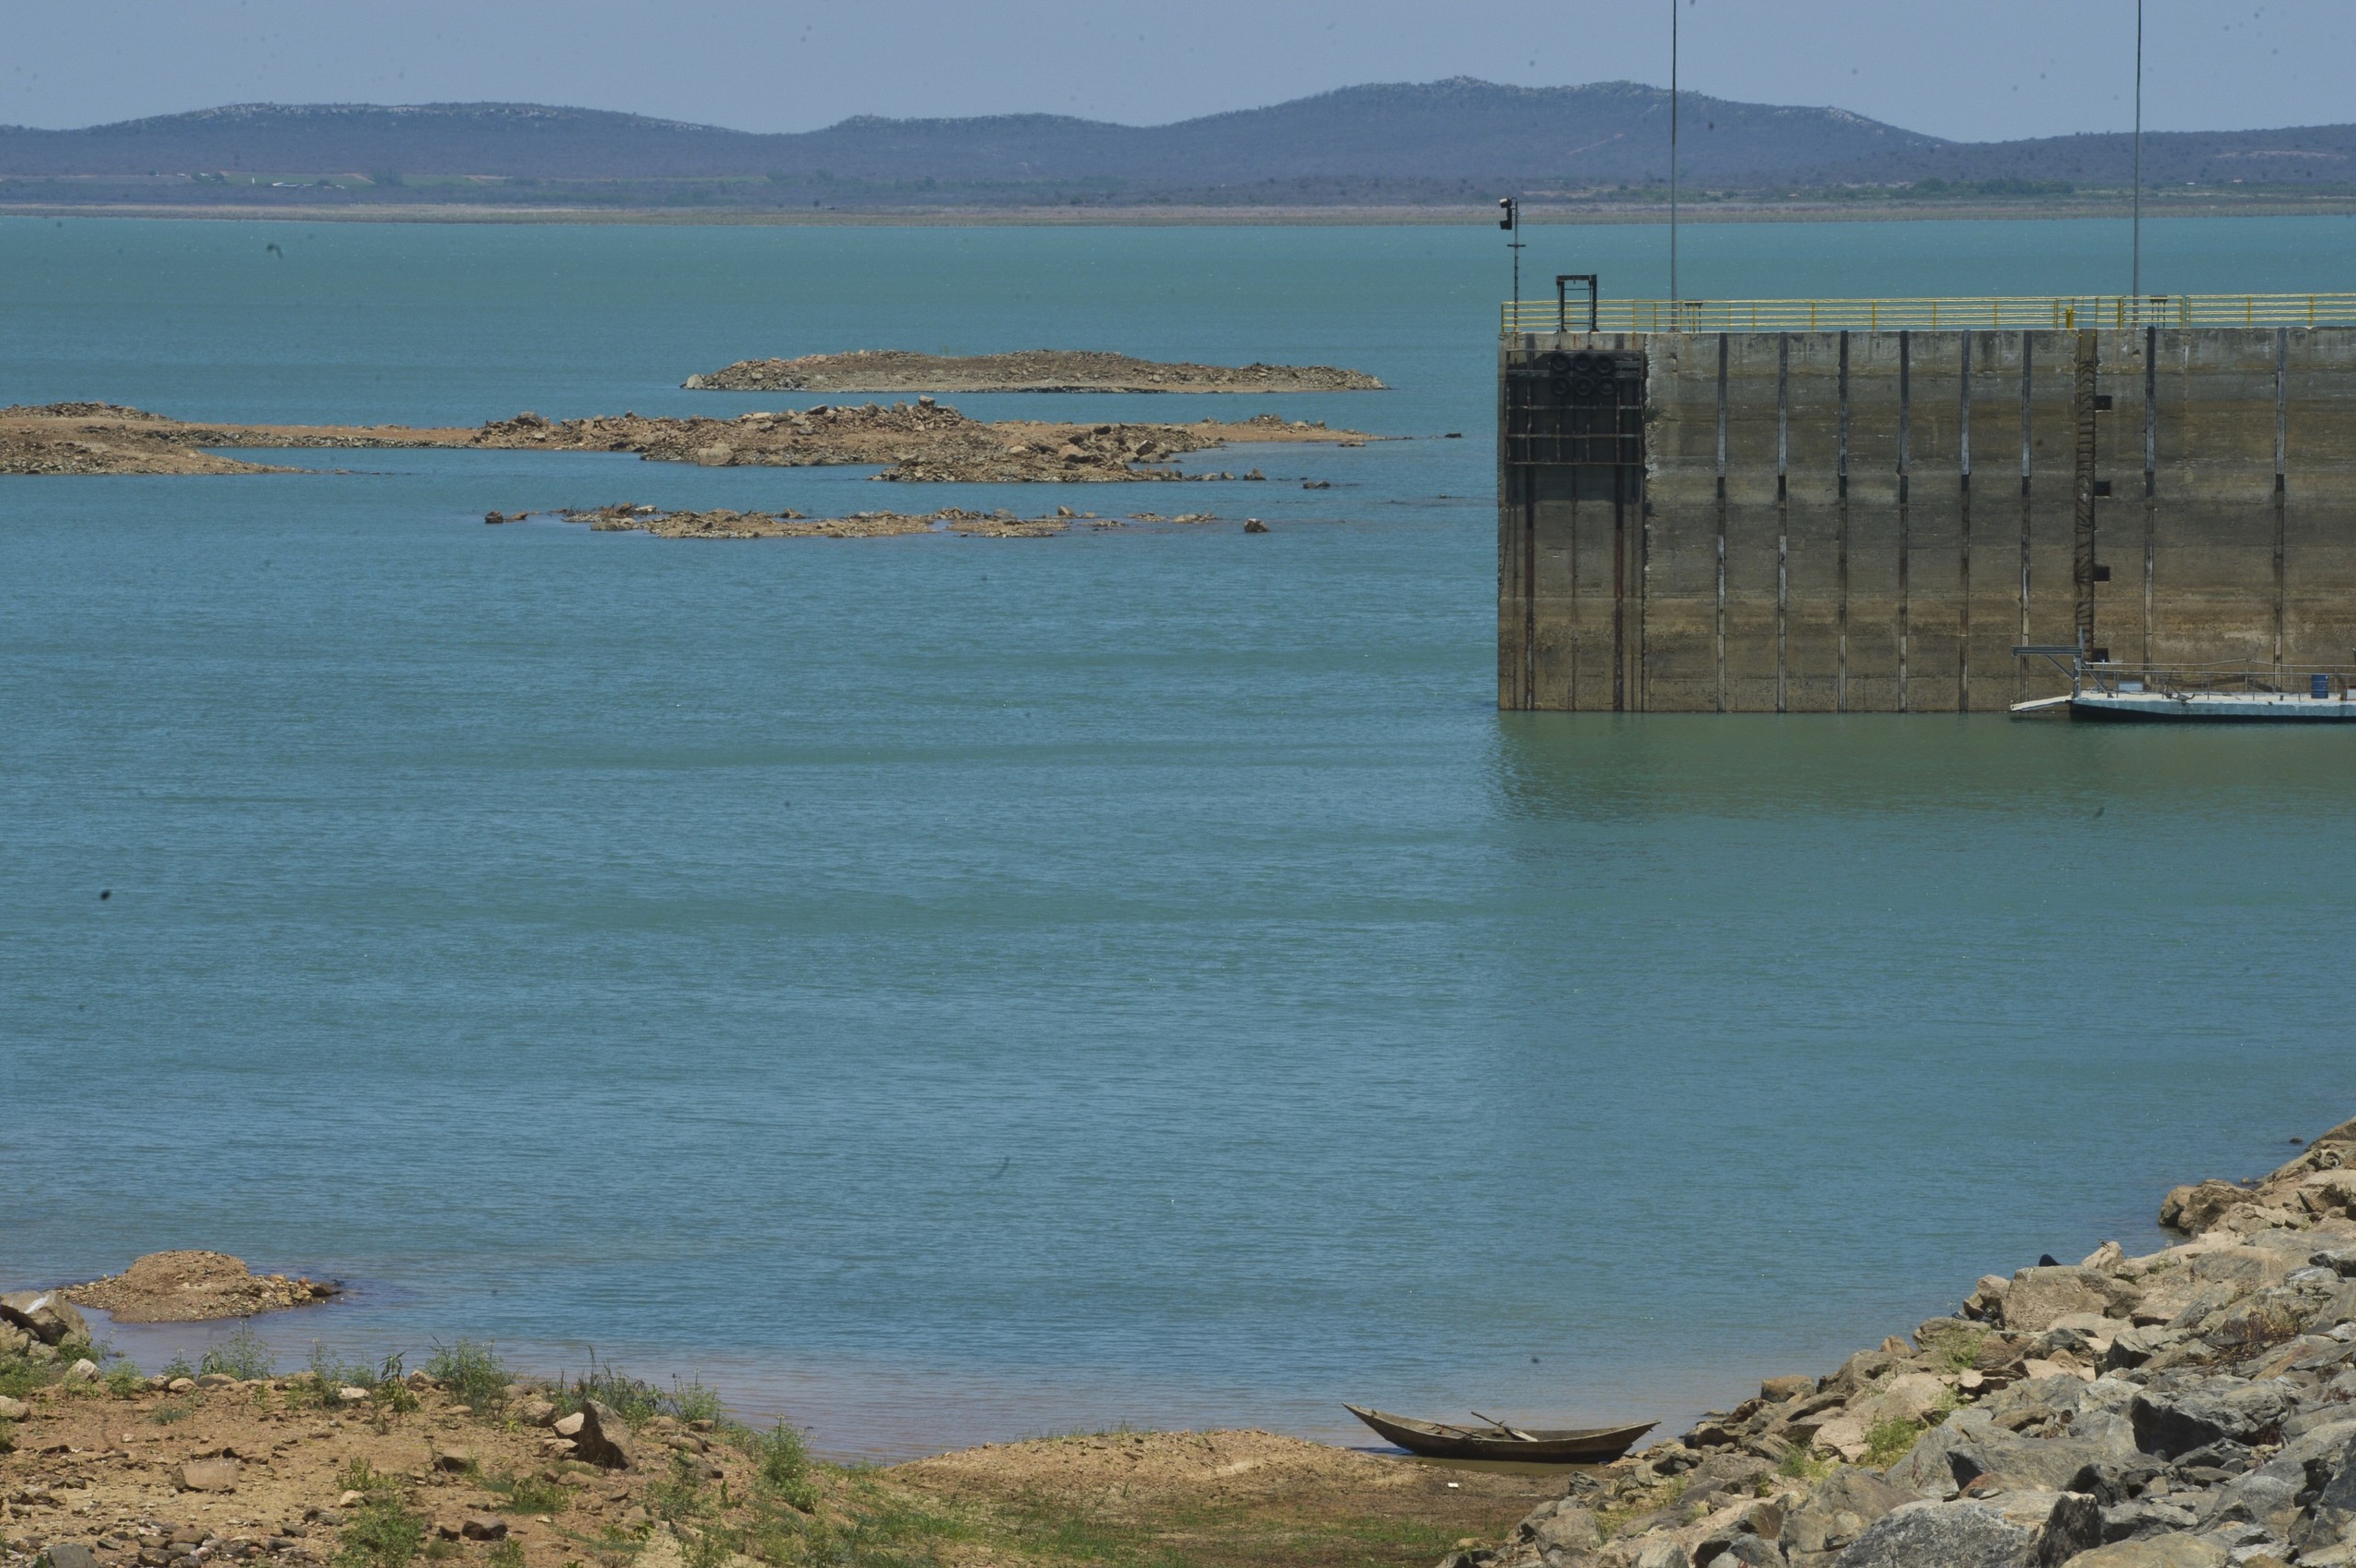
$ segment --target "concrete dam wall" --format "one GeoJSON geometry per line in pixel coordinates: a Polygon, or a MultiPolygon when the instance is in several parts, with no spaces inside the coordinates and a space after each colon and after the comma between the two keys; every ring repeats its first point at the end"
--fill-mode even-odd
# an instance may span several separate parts
{"type": "Polygon", "coordinates": [[[1501,340],[1499,374],[1499,702],[1503,709],[1653,711],[1987,711],[2068,687],[2049,665],[2013,655],[2015,644],[2077,645],[2121,663],[2345,663],[2356,657],[2356,327],[2156,327],[2097,329],[1507,332],[1501,340]]]}

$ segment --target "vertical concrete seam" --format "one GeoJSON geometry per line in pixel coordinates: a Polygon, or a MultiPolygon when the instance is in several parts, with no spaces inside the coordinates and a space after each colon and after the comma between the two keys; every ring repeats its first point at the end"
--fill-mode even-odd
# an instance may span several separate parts
{"type": "Polygon", "coordinates": [[[2098,332],[2083,329],[2076,333],[2073,384],[2073,576],[2075,603],[2075,641],[2082,650],[2096,650],[2096,491],[2098,332]]]}
{"type": "Polygon", "coordinates": [[[1718,335],[1716,397],[1716,504],[1715,638],[1716,711],[1723,713],[1727,710],[1727,415],[1730,334],[1723,332],[1718,335]]]}
{"type": "Polygon", "coordinates": [[[1775,674],[1775,712],[1787,712],[1786,663],[1788,641],[1788,543],[1789,537],[1787,491],[1788,455],[1788,398],[1790,334],[1784,333],[1778,336],[1776,482],[1776,515],[1777,526],[1775,628],[1776,648],[1775,674]]]}
{"type": "Polygon", "coordinates": [[[1899,334],[1899,400],[1897,564],[1897,710],[1902,714],[1909,710],[1909,663],[1911,628],[1910,575],[1911,558],[1911,331],[1901,329],[1899,334]]]}
{"type": "Polygon", "coordinates": [[[1969,330],[1959,334],[1958,512],[1958,618],[1957,688],[1958,712],[1969,712],[1969,682],[1971,587],[1971,510],[1970,479],[1971,355],[1972,334],[1969,330]]]}
{"type": "Polygon", "coordinates": [[[2287,386],[2288,328],[2277,328],[2275,337],[2275,394],[2276,414],[2273,502],[2273,557],[2274,595],[2273,662],[2279,665],[2285,658],[2287,607],[2286,534],[2287,468],[2287,386]]]}
{"type": "Polygon", "coordinates": [[[2153,663],[2155,611],[2156,502],[2156,326],[2146,325],[2144,347],[2143,495],[2143,556],[2142,660],[2147,664],[2153,663]]]}
{"type": "MultiPolygon", "coordinates": [[[[2025,645],[2030,641],[2030,620],[2032,521],[2033,371],[2033,333],[2026,329],[2021,331],[2021,444],[2019,492],[2020,524],[2017,643],[2025,645]]],[[[2015,658],[2015,701],[2025,698],[2026,663],[2015,658]]]]}
{"type": "Polygon", "coordinates": [[[1837,582],[1835,712],[1845,711],[1849,613],[1849,526],[1848,476],[1850,399],[1850,331],[1842,329],[1838,341],[1837,496],[1836,515],[1836,571],[1837,582]]]}

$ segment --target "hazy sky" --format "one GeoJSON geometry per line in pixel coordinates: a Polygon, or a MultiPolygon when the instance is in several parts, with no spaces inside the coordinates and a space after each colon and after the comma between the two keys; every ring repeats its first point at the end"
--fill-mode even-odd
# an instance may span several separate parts
{"type": "MultiPolygon", "coordinates": [[[[0,0],[7,40],[0,74],[0,122],[65,127],[241,101],[536,101],[615,109],[758,131],[810,130],[856,113],[940,117],[1034,110],[1143,124],[1269,103],[1346,85],[1468,75],[1530,86],[1668,77],[1668,0],[1194,0],[1183,6],[1077,0],[79,0],[62,6],[0,0]]],[[[2134,0],[1683,0],[1683,85],[1731,98],[1841,107],[1934,134],[1979,140],[2124,127],[2131,123],[2134,0]]],[[[2217,130],[2356,120],[2356,0],[2147,0],[2146,125],[2217,130]]]]}

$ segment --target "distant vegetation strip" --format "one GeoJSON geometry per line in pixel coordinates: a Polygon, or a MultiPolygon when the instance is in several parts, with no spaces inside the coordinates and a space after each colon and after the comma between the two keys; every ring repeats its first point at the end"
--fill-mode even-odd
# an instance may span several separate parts
{"type": "MultiPolygon", "coordinates": [[[[0,205],[514,207],[835,212],[967,209],[1472,206],[1509,191],[1571,212],[1647,206],[1666,198],[1668,94],[1635,82],[1530,89],[1461,79],[1353,87],[1261,109],[1142,128],[1039,114],[902,121],[861,116],[810,133],[761,134],[604,111],[528,105],[241,106],[73,130],[0,127],[0,205]]],[[[1968,144],[1924,135],[1838,110],[1756,104],[1686,93],[1680,100],[1684,190],[1702,208],[1715,203],[2081,204],[2131,184],[2133,144],[2124,133],[1968,144]]],[[[2159,133],[2144,137],[2143,175],[2156,200],[2337,202],[2356,198],[2356,124],[2261,131],[2159,133]]]]}

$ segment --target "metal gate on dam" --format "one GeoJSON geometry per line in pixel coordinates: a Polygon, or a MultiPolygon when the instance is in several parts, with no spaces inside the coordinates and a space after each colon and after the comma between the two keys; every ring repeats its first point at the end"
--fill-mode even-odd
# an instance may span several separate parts
{"type": "Polygon", "coordinates": [[[1506,306],[1499,355],[1499,706],[1515,710],[1923,712],[1994,709],[2068,687],[2049,664],[2015,656],[2016,645],[2075,645],[2090,658],[2141,664],[2342,663],[2356,656],[2356,294],[2149,298],[1690,302],[1547,300],[1506,306]]]}

